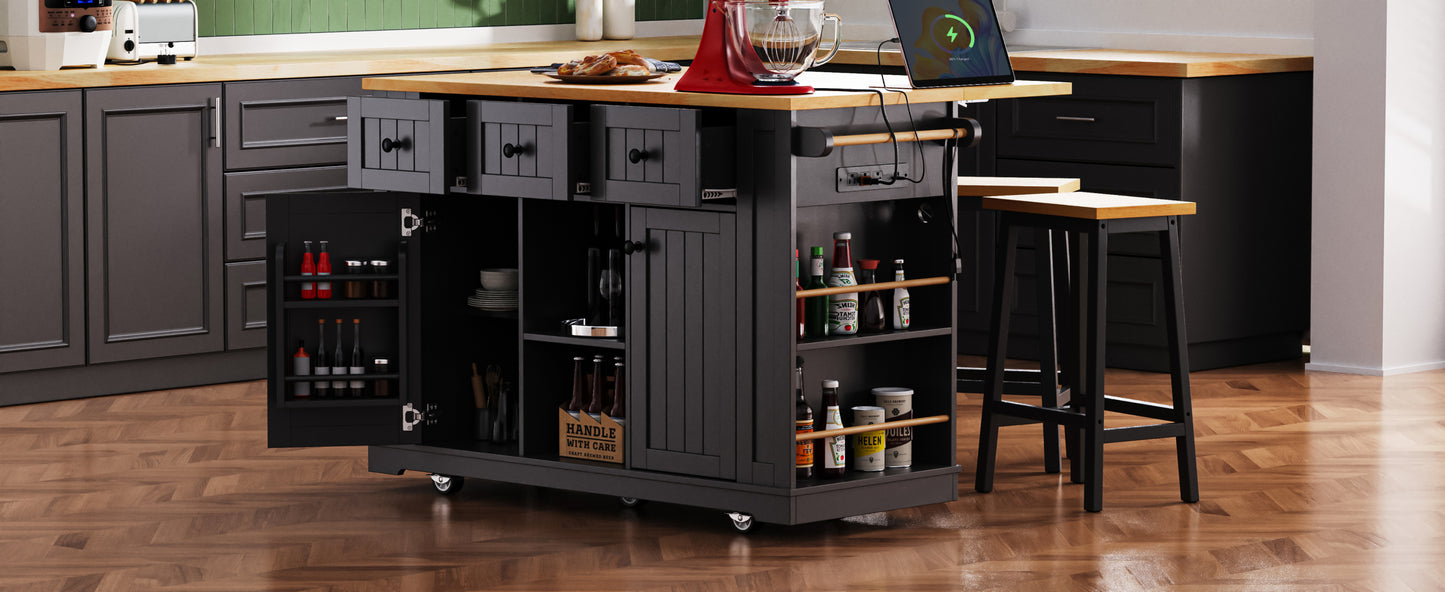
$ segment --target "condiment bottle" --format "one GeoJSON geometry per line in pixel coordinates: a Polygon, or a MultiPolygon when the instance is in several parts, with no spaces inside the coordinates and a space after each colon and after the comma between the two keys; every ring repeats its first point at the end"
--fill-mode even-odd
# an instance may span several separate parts
{"type": "MultiPolygon", "coordinates": [[[[315,264],[311,250],[311,241],[304,241],[304,252],[300,271],[302,276],[315,276],[315,264]]],[[[316,296],[315,282],[306,281],[301,284],[301,295],[303,299],[314,299],[316,296]]]]}
{"type": "MultiPolygon", "coordinates": [[[[892,311],[892,325],[895,330],[901,330],[908,329],[910,324],[910,296],[907,288],[895,288],[893,292],[892,311]]],[[[905,281],[904,266],[904,259],[895,259],[894,263],[895,267],[895,276],[894,281],[905,281]]]]}
{"type": "MultiPolygon", "coordinates": [[[[342,346],[343,319],[336,318],[336,342],[332,356],[331,365],[332,363],[331,373],[332,377],[348,375],[349,367],[346,362],[342,346]]],[[[332,394],[337,397],[344,397],[348,395],[349,380],[332,380],[332,394]]]]}
{"type": "MultiPolygon", "coordinates": [[[[320,241],[321,250],[316,267],[316,276],[331,276],[331,265],[327,249],[328,241],[320,241]]],[[[332,295],[332,283],[328,281],[317,283],[316,291],[317,289],[316,297],[319,299],[330,299],[332,295]]]]}
{"type": "MultiPolygon", "coordinates": [[[[805,333],[809,340],[828,336],[828,317],[829,299],[825,296],[818,296],[805,299],[805,333]]],[[[806,289],[819,289],[827,287],[824,278],[824,270],[823,247],[811,247],[810,264],[811,274],[806,289]]]]}
{"type": "MultiPolygon", "coordinates": [[[[828,331],[830,335],[852,335],[857,333],[859,316],[858,292],[849,292],[830,296],[828,331]]],[[[857,286],[852,264],[850,242],[852,233],[834,233],[835,247],[833,268],[826,284],[830,287],[857,286]]]]}
{"type": "MultiPolygon", "coordinates": [[[[846,436],[831,436],[823,438],[822,450],[823,460],[820,476],[827,479],[840,478],[844,475],[847,463],[846,454],[846,436]]],[[[842,421],[837,392],[839,385],[838,380],[822,380],[822,404],[825,415],[825,430],[841,429],[845,427],[842,421]]]]}
{"type": "MultiPolygon", "coordinates": [[[[307,376],[311,375],[311,360],[304,347],[304,340],[299,342],[297,351],[293,357],[293,376],[307,376]]],[[[294,383],[293,389],[293,393],[296,398],[309,398],[311,390],[311,383],[303,381],[294,383]]]]}
{"type": "MultiPolygon", "coordinates": [[[[802,340],[806,335],[805,310],[804,299],[800,298],[795,298],[796,308],[796,321],[797,325],[795,339],[802,340]]],[[[802,274],[801,262],[799,258],[799,250],[795,249],[793,265],[794,269],[795,285],[795,292],[803,290],[801,282],[801,272],[802,274]]]]}
{"type": "MultiPolygon", "coordinates": [[[[804,396],[803,379],[803,357],[797,357],[795,376],[796,400],[795,431],[800,434],[814,432],[814,418],[813,413],[804,396]]],[[[805,440],[796,442],[795,469],[796,479],[800,480],[813,478],[814,472],[814,447],[817,440],[805,440]]]]}
{"type": "MultiPolygon", "coordinates": [[[[870,290],[864,294],[861,312],[860,328],[866,332],[879,332],[884,330],[888,322],[888,311],[879,292],[875,290],[870,290]]],[[[876,270],[880,260],[863,259],[858,261],[860,267],[859,274],[859,286],[876,283],[876,270]]]]}
{"type": "MultiPolygon", "coordinates": [[[[349,370],[349,375],[364,375],[366,366],[361,345],[360,334],[360,318],[353,318],[354,335],[349,370]]],[[[350,395],[357,397],[366,396],[366,381],[354,378],[349,381],[350,395]]]]}
{"type": "MultiPolygon", "coordinates": [[[[317,376],[329,376],[331,372],[331,364],[327,357],[325,339],[326,323],[325,319],[318,319],[318,345],[312,368],[313,374],[317,376]]],[[[331,383],[327,380],[320,380],[314,384],[316,397],[323,398],[331,394],[331,383]]]]}

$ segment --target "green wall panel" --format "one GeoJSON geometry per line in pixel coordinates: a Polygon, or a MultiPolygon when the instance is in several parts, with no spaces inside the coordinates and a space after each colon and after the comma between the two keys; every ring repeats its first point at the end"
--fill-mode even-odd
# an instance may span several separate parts
{"type": "MultiPolygon", "coordinates": [[[[199,33],[202,37],[246,35],[496,26],[567,24],[574,23],[576,0],[197,0],[199,33]]],[[[638,21],[693,19],[702,18],[707,0],[636,0],[636,17],[638,21]]]]}

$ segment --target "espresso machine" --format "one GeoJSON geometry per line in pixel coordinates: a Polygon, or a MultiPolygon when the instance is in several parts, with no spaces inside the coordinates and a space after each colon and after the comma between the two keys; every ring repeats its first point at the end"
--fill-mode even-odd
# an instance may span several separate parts
{"type": "Polygon", "coordinates": [[[102,67],[112,38],[113,10],[110,0],[5,0],[0,6],[0,68],[10,67],[19,70],[53,70],[73,66],[102,67]]]}

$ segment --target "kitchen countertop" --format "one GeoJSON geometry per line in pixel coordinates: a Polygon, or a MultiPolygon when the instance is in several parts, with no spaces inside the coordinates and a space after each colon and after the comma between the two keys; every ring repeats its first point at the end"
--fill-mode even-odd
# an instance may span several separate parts
{"type": "MultiPolygon", "coordinates": [[[[740,95],[709,93],[677,92],[674,87],[681,74],[673,74],[647,83],[614,85],[568,84],[526,70],[399,77],[369,78],[363,81],[363,88],[375,90],[482,96],[495,96],[563,100],[577,100],[665,105],[720,107],[775,110],[803,110],[877,105],[879,96],[871,92],[851,92],[819,91],[805,95],[740,95]]],[[[921,89],[883,93],[885,104],[903,104],[903,94],[913,103],[995,99],[1069,94],[1070,83],[1029,81],[1020,81],[1010,85],[998,85],[921,89]]],[[[821,72],[809,72],[798,78],[801,82],[819,87],[867,89],[878,80],[876,75],[821,72]]]]}
{"type": "MultiPolygon", "coordinates": [[[[102,68],[76,68],[57,71],[0,71],[0,92],[13,91],[361,75],[380,75],[531,67],[574,59],[583,55],[632,48],[646,56],[666,60],[687,60],[694,56],[699,36],[676,36],[593,42],[568,41],[495,44],[489,47],[446,50],[424,49],[204,56],[166,67],[153,63],[132,66],[108,65],[102,68]]],[[[1010,53],[1014,69],[1021,71],[1180,77],[1194,77],[1312,70],[1313,57],[1293,56],[1094,49],[1032,49],[1010,53]]],[[[835,61],[840,64],[875,65],[877,57],[872,48],[862,49],[860,44],[844,44],[835,61]]],[[[884,50],[884,65],[902,65],[899,52],[884,50]]]]}

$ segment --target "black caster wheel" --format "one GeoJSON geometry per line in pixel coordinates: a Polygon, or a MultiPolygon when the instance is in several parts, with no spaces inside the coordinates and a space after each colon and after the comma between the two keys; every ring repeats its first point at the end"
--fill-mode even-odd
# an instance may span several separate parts
{"type": "Polygon", "coordinates": [[[622,496],[618,498],[621,505],[627,508],[635,508],[645,503],[645,501],[637,498],[622,496]]]}
{"type": "Polygon", "coordinates": [[[437,493],[444,495],[454,495],[462,489],[465,482],[463,477],[437,474],[433,474],[429,476],[437,493]]]}
{"type": "Polygon", "coordinates": [[[753,530],[757,524],[751,515],[734,512],[728,512],[726,515],[730,518],[733,528],[740,533],[747,533],[753,530]]]}

